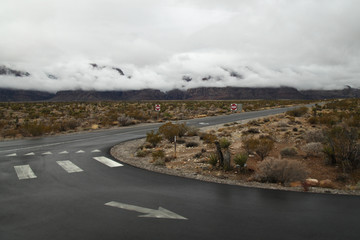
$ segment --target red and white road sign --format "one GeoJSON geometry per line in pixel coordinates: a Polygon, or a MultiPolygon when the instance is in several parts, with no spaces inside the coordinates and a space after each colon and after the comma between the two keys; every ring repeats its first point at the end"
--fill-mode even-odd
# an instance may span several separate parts
{"type": "Polygon", "coordinates": [[[232,111],[236,111],[237,109],[237,104],[231,104],[231,109],[232,111]]]}
{"type": "Polygon", "coordinates": [[[156,104],[155,107],[155,111],[160,111],[161,107],[160,109],[160,104],[156,104]]]}

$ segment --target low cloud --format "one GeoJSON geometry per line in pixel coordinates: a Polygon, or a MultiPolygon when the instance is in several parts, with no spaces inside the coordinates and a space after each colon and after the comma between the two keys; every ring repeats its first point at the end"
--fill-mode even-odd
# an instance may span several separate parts
{"type": "Polygon", "coordinates": [[[300,89],[341,89],[344,85],[360,88],[360,30],[358,26],[360,16],[357,11],[360,7],[360,2],[355,0],[281,1],[207,1],[203,0],[181,1],[162,1],[158,0],[146,1],[98,1],[92,0],[71,2],[66,0],[46,2],[35,0],[4,0],[0,12],[2,19],[0,23],[0,52],[0,65],[31,73],[30,77],[17,77],[6,75],[0,75],[0,87],[44,90],[53,92],[70,89],[97,90],[121,90],[155,88],[165,91],[176,88],[182,89],[213,86],[220,87],[230,86],[243,87],[268,87],[291,86],[300,89]],[[121,68],[126,76],[121,76],[113,67],[121,68]],[[92,67],[91,62],[105,67],[100,69],[92,67]],[[57,78],[49,78],[49,74],[57,78]]]}

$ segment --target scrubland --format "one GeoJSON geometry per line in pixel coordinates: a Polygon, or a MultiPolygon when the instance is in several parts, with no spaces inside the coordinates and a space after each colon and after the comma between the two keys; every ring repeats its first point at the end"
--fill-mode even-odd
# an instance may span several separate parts
{"type": "Polygon", "coordinates": [[[177,171],[183,171],[195,175],[235,181],[272,183],[299,188],[305,191],[315,187],[356,191],[360,190],[360,99],[331,100],[324,105],[316,105],[311,108],[301,107],[287,113],[249,121],[245,123],[232,123],[217,127],[201,130],[181,124],[166,123],[156,132],[149,132],[145,143],[137,148],[134,160],[177,171]],[[175,148],[174,136],[177,136],[176,153],[175,148]]]}
{"type": "Polygon", "coordinates": [[[44,102],[22,103],[0,103],[0,139],[10,139],[26,137],[34,137],[64,133],[93,130],[98,129],[125,126],[141,123],[187,119],[226,114],[231,114],[230,103],[242,103],[244,111],[249,111],[306,103],[308,101],[289,101],[285,100],[273,101],[266,101],[260,100],[258,101],[152,101],[144,102],[140,101],[132,102],[127,101],[121,102],[74,102],[66,103],[44,102]],[[158,113],[154,111],[155,104],[161,104],[161,111],[158,113]]]}

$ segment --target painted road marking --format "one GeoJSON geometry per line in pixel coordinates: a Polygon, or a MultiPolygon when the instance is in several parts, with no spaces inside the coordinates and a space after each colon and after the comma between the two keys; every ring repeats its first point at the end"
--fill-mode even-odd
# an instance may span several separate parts
{"type": "Polygon", "coordinates": [[[14,157],[18,155],[15,153],[11,154],[6,155],[6,157],[14,157]]]}
{"type": "Polygon", "coordinates": [[[81,150],[80,150],[76,152],[77,154],[81,153],[85,153],[85,151],[81,150]]]}
{"type": "Polygon", "coordinates": [[[18,166],[14,166],[14,168],[16,172],[19,179],[20,180],[28,179],[37,178],[37,177],[32,170],[29,165],[20,165],[18,166]]]}
{"type": "Polygon", "coordinates": [[[82,172],[83,170],[70,161],[69,160],[66,160],[62,161],[56,161],[63,169],[69,173],[82,172]]]}
{"type": "Polygon", "coordinates": [[[118,202],[113,201],[111,202],[105,203],[106,206],[109,206],[127,210],[132,211],[134,211],[145,214],[138,217],[160,218],[171,219],[188,220],[188,219],[162,207],[159,207],[158,210],[141,207],[133,205],[126,204],[118,202]]]}
{"type": "Polygon", "coordinates": [[[52,155],[52,152],[46,152],[41,155],[52,155]]]}
{"type": "Polygon", "coordinates": [[[100,157],[92,157],[96,160],[108,166],[109,167],[122,167],[123,165],[108,158],[102,156],[100,157]]]}
{"type": "Polygon", "coordinates": [[[94,153],[98,153],[101,152],[101,151],[97,149],[90,152],[94,153]]]}
{"type": "Polygon", "coordinates": [[[62,152],[58,153],[60,154],[68,154],[70,152],[64,151],[62,152]]]}
{"type": "Polygon", "coordinates": [[[36,154],[33,152],[29,153],[23,155],[25,156],[34,156],[36,154]]]}

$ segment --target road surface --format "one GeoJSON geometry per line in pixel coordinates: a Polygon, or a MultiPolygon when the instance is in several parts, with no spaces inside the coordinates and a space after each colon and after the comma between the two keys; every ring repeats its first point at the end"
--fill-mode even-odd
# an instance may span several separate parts
{"type": "MultiPolygon", "coordinates": [[[[126,239],[247,239],[360,239],[359,219],[360,215],[360,198],[356,196],[346,196],[304,193],[249,188],[211,183],[160,174],[143,170],[117,162],[109,154],[110,148],[117,143],[143,137],[150,130],[159,128],[159,124],[151,124],[124,128],[33,139],[0,142],[0,240],[79,239],[93,240],[126,239]]],[[[270,110],[191,120],[187,124],[202,127],[280,113],[289,109],[270,110]]]]}

